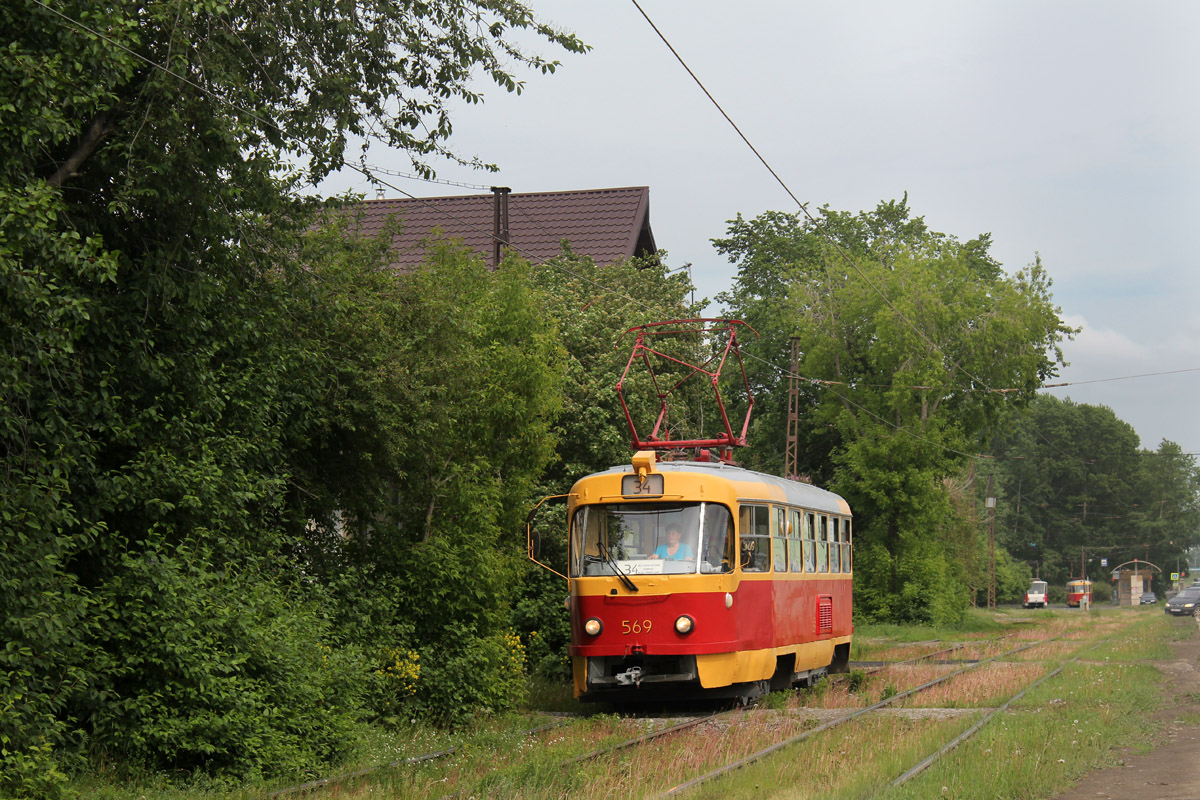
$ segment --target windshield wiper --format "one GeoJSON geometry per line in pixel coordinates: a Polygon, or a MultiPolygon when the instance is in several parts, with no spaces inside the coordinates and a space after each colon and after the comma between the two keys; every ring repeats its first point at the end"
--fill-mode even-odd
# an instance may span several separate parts
{"type": "Polygon", "coordinates": [[[602,554],[610,565],[625,587],[630,591],[635,593],[639,591],[638,587],[632,581],[627,574],[622,571],[618,564],[602,541],[598,539],[597,544],[602,554]]]}

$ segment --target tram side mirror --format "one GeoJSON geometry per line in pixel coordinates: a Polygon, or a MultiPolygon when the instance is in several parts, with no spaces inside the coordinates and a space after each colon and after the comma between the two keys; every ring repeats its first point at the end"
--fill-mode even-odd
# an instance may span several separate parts
{"type": "Polygon", "coordinates": [[[541,544],[541,536],[539,532],[535,531],[531,531],[530,536],[530,554],[532,558],[536,559],[540,558],[541,544]]]}
{"type": "MultiPolygon", "coordinates": [[[[549,565],[545,564],[540,561],[542,545],[541,534],[534,530],[534,519],[541,507],[548,502],[565,502],[570,495],[563,494],[548,496],[539,501],[528,513],[525,520],[526,556],[543,568],[566,580],[566,575],[549,565]]],[[[550,520],[543,521],[542,525],[558,523],[560,527],[564,524],[560,514],[551,515],[550,520]]],[[[556,550],[552,545],[551,550],[556,550]]]]}

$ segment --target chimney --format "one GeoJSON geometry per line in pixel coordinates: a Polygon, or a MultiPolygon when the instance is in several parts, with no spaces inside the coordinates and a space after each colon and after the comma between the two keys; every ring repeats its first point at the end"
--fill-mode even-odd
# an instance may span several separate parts
{"type": "Polygon", "coordinates": [[[509,211],[508,202],[511,189],[507,187],[491,187],[494,194],[493,260],[493,269],[497,268],[501,259],[502,247],[509,244],[509,211]]]}

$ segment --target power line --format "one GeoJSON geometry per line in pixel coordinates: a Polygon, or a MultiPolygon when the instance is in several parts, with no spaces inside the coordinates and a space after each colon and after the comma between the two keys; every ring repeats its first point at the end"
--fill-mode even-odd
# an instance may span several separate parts
{"type": "Polygon", "coordinates": [[[485,191],[490,190],[490,186],[462,182],[445,179],[427,177],[402,171],[394,170],[367,163],[361,161],[362,170],[356,170],[373,181],[373,175],[377,173],[429,183],[438,184],[485,191]]]}
{"type": "MultiPolygon", "coordinates": [[[[836,250],[843,260],[893,312],[906,325],[922,340],[946,359],[946,355],[940,346],[915,325],[865,273],[835,238],[829,235],[810,212],[805,204],[800,201],[715,98],[636,0],[630,0],[635,7],[697,85],[755,155],[791,198],[814,227],[836,250]]],[[[951,361],[948,365],[951,370],[965,375],[975,383],[1007,399],[1007,393],[1017,390],[996,390],[987,382],[960,365],[951,361]]],[[[1034,433],[1052,447],[1058,448],[1038,430],[1034,433]]],[[[949,448],[944,448],[950,452],[959,452],[949,448]]],[[[843,397],[845,401],[862,408],[843,397]]]]}
{"type": "MultiPolygon", "coordinates": [[[[725,111],[639,4],[637,0],[631,0],[632,3],[694,81],[786,192],[797,205],[806,217],[838,252],[843,259],[859,276],[885,303],[897,316],[925,342],[945,358],[947,354],[897,308],[881,289],[877,287],[850,256],[833,237],[825,233],[816,219],[808,210],[806,204],[800,202],[796,196],[725,111]]],[[[974,375],[960,365],[950,363],[951,369],[962,373],[980,385],[991,388],[987,382],[974,375]]]]}
{"type": "MultiPolygon", "coordinates": [[[[946,354],[938,344],[934,342],[903,313],[894,304],[881,289],[876,286],[835,238],[826,233],[820,224],[754,146],[708,90],[636,0],[630,0],[689,75],[791,198],[819,233],[834,247],[845,263],[849,265],[877,296],[922,340],[946,359],[946,354]]],[[[1006,398],[1008,393],[1019,391],[1014,389],[998,390],[962,366],[951,361],[948,365],[951,370],[965,375],[977,384],[1006,398]]],[[[1035,434],[1047,444],[1057,450],[1057,446],[1036,429],[1035,434]]],[[[1061,456],[1071,457],[1059,450],[1061,456]]]]}
{"type": "Polygon", "coordinates": [[[1045,389],[1065,387],[1069,386],[1105,382],[1109,382],[1125,380],[1148,377],[1154,377],[1200,371],[1199,367],[1138,374],[1125,376],[1078,381],[1050,384],[1046,384],[1039,388],[1045,389]]]}
{"type": "MultiPolygon", "coordinates": [[[[88,33],[128,53],[151,67],[196,89],[203,94],[273,130],[300,147],[302,152],[306,149],[304,141],[282,130],[273,122],[203,86],[50,6],[42,0],[33,1],[70,25],[88,33]]],[[[374,183],[391,189],[434,210],[465,228],[495,240],[495,234],[458,217],[440,205],[419,197],[379,177],[380,173],[407,178],[483,190],[489,187],[444,180],[432,179],[366,164],[360,166],[345,161],[345,166],[361,174],[374,183]]],[[[715,106],[813,224],[817,222],[706,88],[636,1],[631,1],[715,106]]],[[[838,243],[831,241],[843,258],[904,322],[940,353],[941,349],[912,324],[869,279],[838,243]]],[[[844,395],[834,391],[839,398],[881,422],[924,442],[968,458],[995,458],[985,454],[967,454],[939,444],[885,420],[844,395]]],[[[641,300],[572,271],[560,263],[552,263],[553,267],[582,282],[589,283],[604,293],[622,298],[649,311],[654,309],[641,300]]],[[[518,246],[504,241],[510,249],[538,265],[549,263],[549,259],[538,259],[518,246]]],[[[1016,391],[1012,389],[993,389],[985,382],[960,367],[954,367],[990,391],[1002,393],[1016,391]]],[[[848,384],[797,376],[803,380],[828,386],[848,384]]],[[[1131,378],[1174,373],[1166,372],[1127,377],[1131,378]]],[[[755,356],[750,356],[774,368],[779,368],[755,356]]],[[[1065,382],[1052,387],[1072,385],[1065,382]]],[[[926,389],[931,387],[914,387],[909,388],[926,389]]],[[[1195,370],[1176,370],[1182,372],[1195,370]]]]}

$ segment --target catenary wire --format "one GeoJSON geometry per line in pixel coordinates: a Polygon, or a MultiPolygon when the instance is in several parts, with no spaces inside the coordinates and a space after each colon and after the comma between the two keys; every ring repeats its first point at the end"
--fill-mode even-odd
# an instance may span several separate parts
{"type": "MultiPolygon", "coordinates": [[[[687,64],[636,0],[630,0],[658,36],[717,109],[774,177],[800,209],[807,219],[815,225],[819,231],[823,231],[817,220],[809,211],[806,204],[800,202],[796,196],[749,140],[687,64]]],[[[862,270],[854,259],[831,237],[826,234],[826,239],[838,252],[842,258],[897,316],[925,342],[945,357],[945,353],[901,311],[891,301],[882,290],[878,288],[862,270]]],[[[951,364],[951,368],[962,373],[977,383],[990,389],[988,383],[959,365],[951,364]]]]}
{"type": "MultiPolygon", "coordinates": [[[[33,1],[69,24],[121,49],[150,66],[185,83],[217,101],[276,131],[296,144],[302,145],[301,140],[289,135],[272,122],[159,63],[52,7],[42,0],[33,1]]],[[[438,205],[421,198],[379,177],[379,173],[412,179],[478,189],[489,188],[478,185],[424,178],[367,164],[361,166],[345,161],[345,167],[361,174],[375,184],[389,188],[413,200],[421,202],[467,229],[495,239],[495,234],[465,221],[438,205]]],[[[814,225],[817,221],[807,210],[719,104],[637,2],[631,1],[715,106],[814,225]]],[[[554,267],[576,279],[594,286],[603,293],[622,298],[646,310],[654,310],[648,304],[619,290],[609,288],[600,282],[575,273],[559,263],[552,263],[554,267]]],[[[842,256],[895,313],[925,341],[940,351],[878,288],[874,286],[857,265],[836,242],[832,242],[842,256]]],[[[881,418],[835,391],[838,397],[888,425],[926,443],[969,458],[996,458],[985,454],[967,454],[932,441],[881,418]]],[[[1195,368],[1173,371],[1069,383],[1049,384],[1040,388],[1055,388],[1077,384],[1130,379],[1200,370],[1195,368]]],[[[1013,389],[995,389],[963,368],[955,367],[988,391],[1002,394],[1017,391],[1013,389]]],[[[546,264],[547,260],[536,258],[518,246],[505,242],[506,246],[536,264],[546,264]]],[[[798,376],[802,380],[827,386],[845,383],[798,376]]],[[[908,388],[920,389],[933,388],[913,386],[908,388]]]]}

